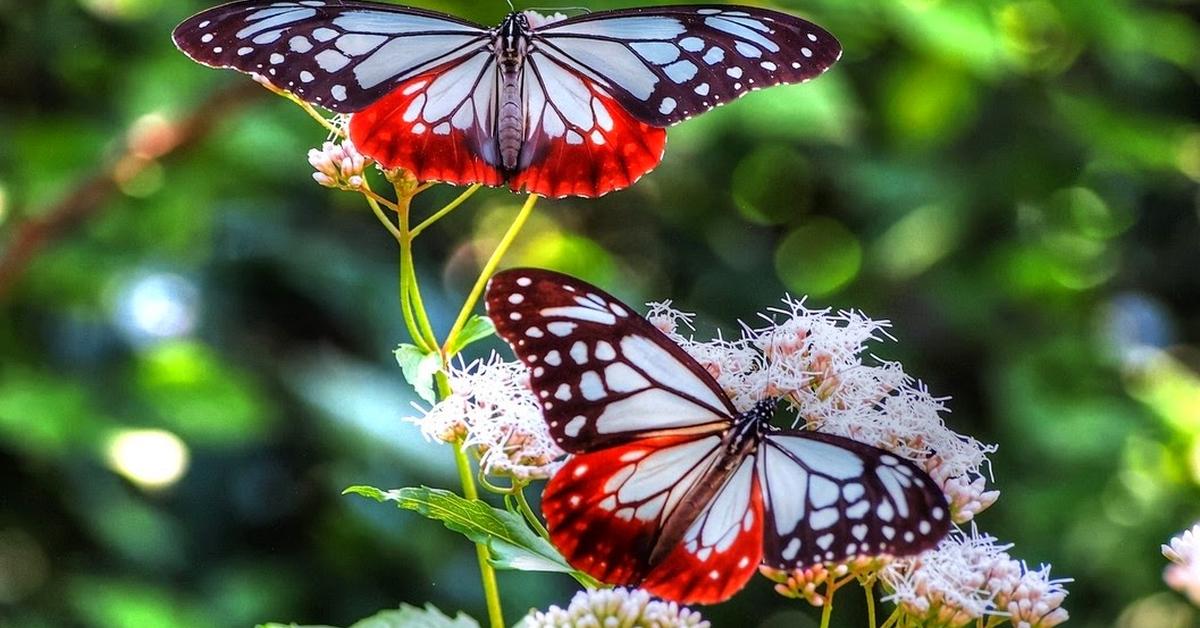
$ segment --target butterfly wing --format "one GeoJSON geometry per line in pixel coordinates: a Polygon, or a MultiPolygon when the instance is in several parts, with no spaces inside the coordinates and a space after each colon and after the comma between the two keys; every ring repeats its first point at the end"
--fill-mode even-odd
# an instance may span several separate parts
{"type": "Polygon", "coordinates": [[[561,61],[535,50],[527,58],[524,79],[524,90],[526,102],[525,140],[518,159],[518,169],[510,184],[513,189],[553,197],[572,195],[595,197],[630,186],[656,166],[662,159],[666,142],[666,131],[634,118],[598,81],[561,61]]]}
{"type": "Polygon", "coordinates": [[[452,61],[463,60],[488,44],[489,32],[481,26],[441,13],[351,0],[332,2],[312,0],[286,1],[250,0],[222,5],[200,13],[182,22],[172,34],[179,49],[202,64],[256,74],[278,88],[295,93],[299,98],[343,114],[356,111],[378,100],[404,81],[452,61]]]}
{"type": "Polygon", "coordinates": [[[743,586],[759,564],[762,550],[762,505],[752,457],[744,462],[729,476],[717,470],[724,444],[718,434],[701,436],[664,436],[647,438],[572,457],[548,484],[542,502],[551,539],[572,566],[608,583],[640,586],[653,594],[683,603],[713,603],[727,598],[743,586]],[[671,540],[661,558],[655,552],[674,521],[682,521],[686,529],[681,539],[671,540]]]}
{"type": "Polygon", "coordinates": [[[841,46],[831,34],[812,23],[789,14],[752,7],[710,5],[687,5],[598,12],[555,22],[537,29],[532,37],[539,53],[591,80],[615,98],[632,117],[646,124],[667,127],[737,98],[750,91],[775,85],[804,82],[821,74],[840,58],[841,46]]]}
{"type": "Polygon", "coordinates": [[[489,48],[491,33],[481,26],[441,13],[365,2],[304,0],[296,1],[249,0],[216,7],[189,18],[173,31],[177,47],[194,59],[209,66],[232,68],[258,76],[308,102],[341,113],[353,113],[348,132],[360,150],[387,168],[404,167],[423,180],[496,185],[502,181],[492,137],[495,106],[495,66],[489,48]]]}
{"type": "Polygon", "coordinates": [[[489,283],[486,296],[487,311],[499,334],[531,370],[531,387],[543,405],[543,411],[554,439],[563,449],[575,453],[591,451],[654,435],[697,435],[722,432],[729,428],[737,412],[709,374],[674,342],[619,300],[591,285],[559,273],[538,269],[514,269],[495,274],[489,283]]]}
{"type": "Polygon", "coordinates": [[[885,451],[844,437],[806,431],[770,432],[761,444],[758,472],[765,508],[764,563],[782,569],[792,569],[829,561],[839,561],[858,555],[910,555],[933,547],[949,530],[948,506],[944,494],[927,474],[911,463],[885,451]]]}

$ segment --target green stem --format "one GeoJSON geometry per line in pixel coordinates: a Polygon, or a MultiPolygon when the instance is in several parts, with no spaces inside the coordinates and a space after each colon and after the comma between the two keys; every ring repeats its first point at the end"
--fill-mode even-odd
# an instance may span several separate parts
{"type": "Polygon", "coordinates": [[[411,233],[409,238],[410,245],[404,253],[406,257],[405,263],[409,274],[408,283],[413,310],[419,327],[431,351],[438,349],[438,343],[422,299],[415,271],[415,264],[413,260],[411,248],[411,233]]]}
{"type": "Polygon", "coordinates": [[[898,606],[889,617],[884,622],[879,628],[892,628],[897,625],[902,615],[901,609],[898,606]]]}
{"type": "MultiPolygon", "coordinates": [[[[374,197],[374,193],[368,189],[364,189],[363,194],[376,217],[395,238],[403,244],[403,234],[391,220],[381,207],[379,203],[374,197]]],[[[403,214],[407,212],[405,212],[396,211],[403,214]]],[[[404,219],[402,216],[402,223],[404,219]]]]}
{"type": "Polygon", "coordinates": [[[504,255],[527,220],[539,198],[537,195],[530,195],[520,210],[517,216],[484,266],[445,341],[442,346],[444,353],[448,347],[453,346],[457,336],[465,325],[488,281],[495,271],[504,255]]]}
{"type": "MultiPolygon", "coordinates": [[[[485,543],[476,543],[476,551],[489,617],[490,628],[505,628],[495,572],[490,560],[490,551],[485,543]]],[[[474,480],[469,459],[460,441],[453,444],[455,459],[463,490],[464,497],[469,500],[478,500],[478,493],[474,480]]]]}
{"type": "Polygon", "coordinates": [[[833,600],[836,589],[836,585],[833,579],[831,578],[827,580],[826,594],[822,610],[822,614],[820,628],[830,628],[830,624],[833,607],[833,600]]]}
{"type": "Polygon", "coordinates": [[[468,188],[455,199],[412,229],[411,236],[414,238],[431,225],[460,206],[483,186],[480,184],[474,184],[468,188]]]}
{"type": "Polygon", "coordinates": [[[876,628],[876,617],[874,593],[874,579],[872,578],[868,584],[864,584],[863,588],[866,595],[866,601],[868,617],[868,625],[871,628],[876,628]]]}
{"type": "Polygon", "coordinates": [[[524,485],[522,484],[513,493],[520,509],[529,523],[540,536],[550,541],[549,533],[529,504],[524,494],[524,485]]]}

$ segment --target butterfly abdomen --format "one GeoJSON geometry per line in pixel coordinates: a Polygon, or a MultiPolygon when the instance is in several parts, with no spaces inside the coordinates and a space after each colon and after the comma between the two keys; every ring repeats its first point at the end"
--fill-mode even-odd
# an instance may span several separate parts
{"type": "Polygon", "coordinates": [[[510,72],[506,67],[501,74],[500,104],[498,114],[496,135],[500,152],[502,168],[508,173],[516,170],[525,133],[524,124],[524,115],[520,85],[520,75],[516,72],[510,72]]]}

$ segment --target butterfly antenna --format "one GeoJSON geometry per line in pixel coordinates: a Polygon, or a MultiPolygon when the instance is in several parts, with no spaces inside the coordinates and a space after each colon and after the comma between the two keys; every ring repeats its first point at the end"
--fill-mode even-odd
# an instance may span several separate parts
{"type": "Polygon", "coordinates": [[[512,0],[506,0],[507,3],[510,9],[510,11],[515,12],[515,8],[514,4],[512,0]]]}

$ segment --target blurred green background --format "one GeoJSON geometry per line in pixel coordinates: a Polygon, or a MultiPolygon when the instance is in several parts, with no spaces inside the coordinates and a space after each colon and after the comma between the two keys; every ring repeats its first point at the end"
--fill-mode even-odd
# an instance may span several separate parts
{"type": "MultiPolygon", "coordinates": [[[[875,348],[952,400],[951,426],[1001,446],[991,460],[1001,500],[978,519],[981,528],[1016,544],[1013,555],[1075,579],[1067,603],[1076,626],[1187,626],[1200,615],[1161,583],[1159,544],[1200,517],[1200,89],[1200,3],[1177,0],[805,0],[771,5],[810,17],[839,36],[847,53],[831,72],[808,85],[767,90],[672,129],[665,162],[636,187],[601,199],[543,202],[507,261],[575,272],[635,302],[668,298],[700,314],[702,337],[770,305],[786,291],[811,295],[810,306],[853,307],[892,321],[899,343],[875,348]]],[[[303,112],[236,74],[199,67],[172,48],[169,30],[206,3],[159,0],[44,0],[0,5],[0,626],[246,626],[266,619],[342,625],[403,601],[484,615],[473,553],[462,538],[410,513],[338,494],[348,484],[455,486],[450,450],[422,442],[392,348],[406,339],[397,311],[395,246],[358,197],[316,187],[304,155],[324,134],[303,112]]],[[[521,198],[489,189],[420,238],[417,261],[436,326],[442,331],[521,198]]],[[[756,579],[734,602],[705,611],[718,625],[807,626],[817,615],[756,579]]],[[[500,583],[510,621],[534,606],[566,602],[575,587],[567,577],[502,573],[500,583]]],[[[420,2],[492,25],[508,10],[503,2],[420,2]]],[[[443,186],[418,199],[419,213],[438,207],[456,192],[443,186]]],[[[857,626],[859,600],[846,599],[835,617],[857,626]]],[[[593,10],[635,4],[591,1],[593,10]]]]}

